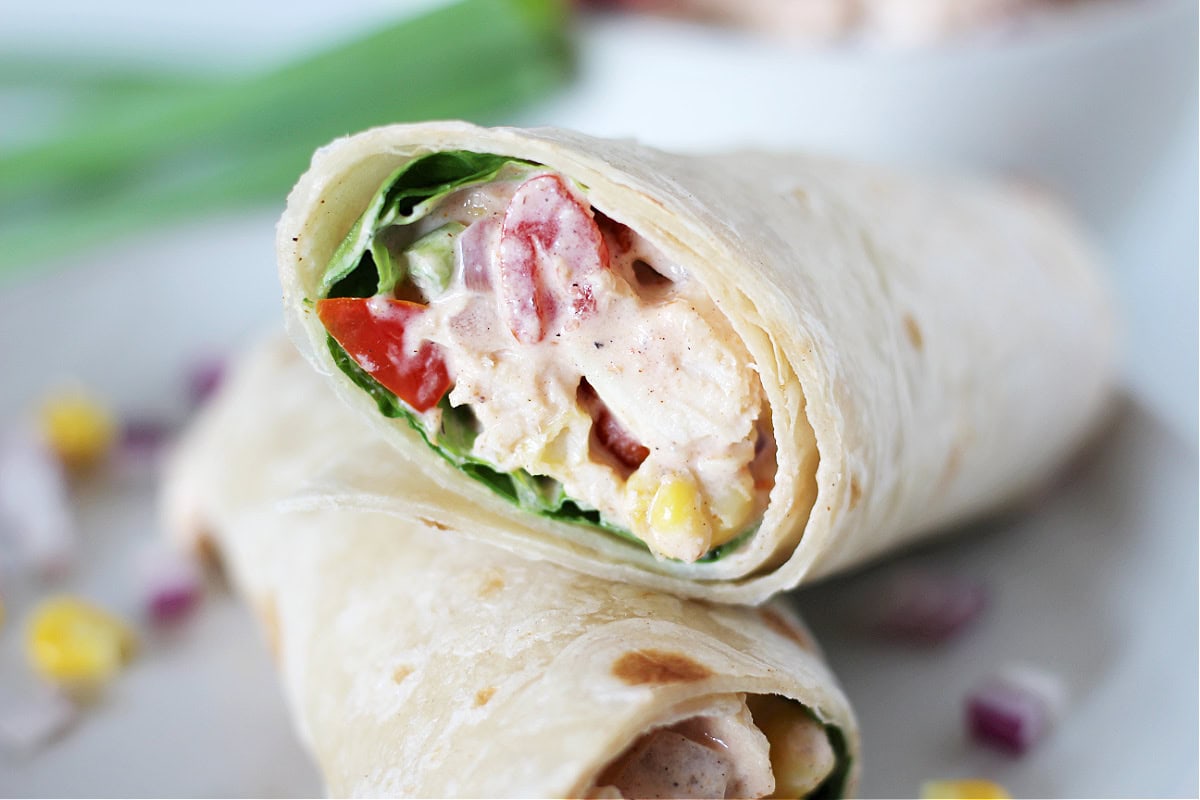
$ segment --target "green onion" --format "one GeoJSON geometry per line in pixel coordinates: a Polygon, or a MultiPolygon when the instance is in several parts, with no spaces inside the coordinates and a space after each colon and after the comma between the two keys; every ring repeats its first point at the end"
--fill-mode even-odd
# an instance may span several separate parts
{"type": "Polygon", "coordinates": [[[75,111],[65,132],[36,143],[0,152],[0,277],[38,260],[69,253],[89,244],[205,213],[267,202],[280,204],[316,148],[336,137],[374,125],[437,118],[463,118],[481,122],[496,122],[518,104],[534,99],[563,83],[569,72],[565,7],[560,0],[463,0],[374,32],[363,38],[249,79],[204,80],[175,75],[145,75],[114,69],[94,73],[70,64],[36,70],[16,59],[0,60],[0,85],[10,85],[37,72],[44,82],[109,102],[75,111]]]}

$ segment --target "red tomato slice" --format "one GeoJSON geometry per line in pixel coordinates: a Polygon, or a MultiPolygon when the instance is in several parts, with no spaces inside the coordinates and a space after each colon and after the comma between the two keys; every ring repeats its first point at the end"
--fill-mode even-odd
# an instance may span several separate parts
{"type": "Polygon", "coordinates": [[[542,340],[555,325],[561,308],[566,307],[574,316],[585,316],[595,310],[595,302],[585,276],[608,265],[608,252],[603,236],[589,211],[556,175],[539,175],[518,186],[506,210],[502,225],[499,253],[499,289],[505,317],[515,338],[521,343],[535,343],[542,340]],[[555,267],[560,263],[566,267],[565,273],[555,267]]]}
{"type": "Polygon", "coordinates": [[[427,309],[424,305],[412,302],[378,297],[374,298],[336,298],[320,300],[316,305],[318,317],[332,337],[343,347],[353,360],[376,380],[417,411],[423,412],[436,405],[449,390],[452,384],[440,347],[432,342],[422,342],[415,352],[404,345],[405,325],[427,309]]]}

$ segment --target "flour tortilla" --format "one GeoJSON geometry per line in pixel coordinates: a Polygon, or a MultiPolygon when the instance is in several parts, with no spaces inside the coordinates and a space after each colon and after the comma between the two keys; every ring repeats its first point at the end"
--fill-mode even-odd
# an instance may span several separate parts
{"type": "Polygon", "coordinates": [[[409,481],[410,469],[380,470],[377,463],[340,464],[320,491],[354,507],[404,515],[416,508],[426,517],[530,557],[546,558],[596,576],[726,602],[752,603],[1014,501],[1045,480],[1097,424],[1107,405],[1115,379],[1115,323],[1110,294],[1090,251],[1063,210],[1031,188],[898,174],[884,169],[798,155],[740,153],[702,157],[671,155],[627,141],[608,141],[557,129],[487,129],[448,122],[383,127],[336,141],[315,154],[311,168],[294,188],[278,228],[278,257],[287,324],[301,351],[397,452],[397,461],[417,463],[429,481],[409,481]],[[409,160],[438,150],[468,150],[517,157],[549,166],[583,185],[594,207],[643,235],[705,287],[746,347],[761,377],[778,445],[778,473],[760,529],[736,550],[711,563],[660,560],[640,546],[588,527],[545,519],[515,507],[441,460],[403,420],[389,419],[331,360],[324,329],[311,308],[328,260],[385,178],[409,160]]]}
{"type": "Polygon", "coordinates": [[[238,366],[168,465],[164,504],[170,530],[185,542],[215,544],[235,582],[257,613],[272,645],[300,733],[318,762],[333,796],[582,797],[605,768],[645,732],[700,714],[720,715],[742,693],[778,695],[801,702],[841,742],[841,789],[850,792],[858,774],[858,736],[852,712],[803,625],[782,602],[755,609],[717,606],[581,576],[544,561],[530,561],[465,537],[432,520],[336,510],[281,512],[277,502],[304,482],[314,465],[328,458],[331,440],[365,458],[391,453],[331,392],[281,337],[256,349],[238,366]]]}

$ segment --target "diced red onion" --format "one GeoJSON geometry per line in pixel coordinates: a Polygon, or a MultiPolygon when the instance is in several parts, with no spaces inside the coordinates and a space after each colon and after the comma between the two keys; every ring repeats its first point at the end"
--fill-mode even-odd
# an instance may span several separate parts
{"type": "Polygon", "coordinates": [[[188,376],[188,388],[193,404],[199,406],[208,400],[219,387],[223,379],[226,365],[224,359],[214,358],[206,358],[194,364],[188,376]]]}
{"type": "Polygon", "coordinates": [[[22,755],[28,755],[46,745],[68,730],[78,717],[78,709],[66,696],[51,690],[42,690],[23,698],[15,705],[0,709],[0,747],[9,752],[22,755]]]}
{"type": "Polygon", "coordinates": [[[905,641],[930,644],[943,642],[959,634],[978,618],[987,605],[987,590],[980,582],[958,576],[944,575],[912,569],[906,569],[892,573],[871,596],[867,614],[871,627],[882,635],[905,641]]]}
{"type": "Polygon", "coordinates": [[[166,445],[174,436],[176,432],[173,426],[161,420],[150,418],[131,418],[122,423],[116,456],[119,468],[128,471],[137,472],[148,471],[153,475],[166,449],[166,445]]]}
{"type": "Polygon", "coordinates": [[[187,617],[195,609],[203,595],[203,576],[199,565],[187,555],[163,543],[155,541],[140,554],[139,570],[141,574],[143,605],[145,613],[150,620],[159,624],[176,623],[187,617]]]}
{"type": "Polygon", "coordinates": [[[461,262],[464,286],[471,291],[489,291],[491,282],[490,273],[500,234],[500,219],[496,216],[489,216],[474,222],[465,229],[457,239],[458,257],[461,262]]]}
{"type": "Polygon", "coordinates": [[[40,437],[31,430],[12,430],[0,443],[0,542],[7,542],[6,554],[18,569],[33,569],[46,578],[63,574],[71,567],[76,546],[76,526],[70,502],[67,477],[60,461],[40,437]]]}
{"type": "Polygon", "coordinates": [[[120,446],[123,450],[133,454],[156,455],[174,434],[173,426],[160,420],[148,418],[134,418],[124,422],[121,429],[120,446]]]}
{"type": "Polygon", "coordinates": [[[1028,666],[1013,666],[988,677],[969,693],[966,700],[966,724],[971,738],[980,743],[1014,755],[1023,755],[1051,728],[1061,709],[1064,693],[1061,683],[1052,675],[1028,666]]]}

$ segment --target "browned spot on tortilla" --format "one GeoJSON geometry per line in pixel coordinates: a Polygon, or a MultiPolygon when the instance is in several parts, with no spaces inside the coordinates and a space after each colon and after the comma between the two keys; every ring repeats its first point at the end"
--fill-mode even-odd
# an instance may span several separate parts
{"type": "Polygon", "coordinates": [[[851,509],[857,506],[862,496],[862,488],[857,476],[851,476],[850,485],[850,491],[849,506],[851,509]]]}
{"type": "Polygon", "coordinates": [[[478,594],[481,597],[488,597],[493,595],[503,589],[505,585],[504,581],[500,575],[496,573],[491,573],[479,589],[478,594]]]}
{"type": "Polygon", "coordinates": [[[916,320],[910,315],[906,314],[903,319],[904,328],[910,342],[916,350],[921,351],[923,348],[923,334],[916,320]]]}
{"type": "Polygon", "coordinates": [[[279,664],[282,645],[277,605],[274,595],[267,594],[259,597],[255,605],[258,619],[263,630],[263,634],[270,653],[277,665],[279,664]]]}
{"type": "Polygon", "coordinates": [[[393,681],[398,684],[402,683],[407,677],[413,673],[413,668],[407,665],[398,666],[393,672],[392,677],[393,681]]]}
{"type": "Polygon", "coordinates": [[[788,620],[785,616],[775,609],[768,607],[759,610],[759,616],[772,630],[796,643],[805,650],[814,650],[814,644],[811,638],[799,627],[788,620]]]}
{"type": "Polygon", "coordinates": [[[488,687],[478,691],[475,696],[475,706],[478,707],[485,705],[492,698],[496,691],[495,687],[488,687]]]}
{"type": "Polygon", "coordinates": [[[418,520],[422,523],[430,527],[440,531],[451,531],[452,528],[438,521],[425,517],[418,517],[418,520]]]}
{"type": "Polygon", "coordinates": [[[661,684],[698,681],[710,677],[712,673],[708,668],[679,653],[667,652],[654,649],[645,649],[627,652],[614,663],[612,670],[613,674],[628,685],[661,684]]]}

